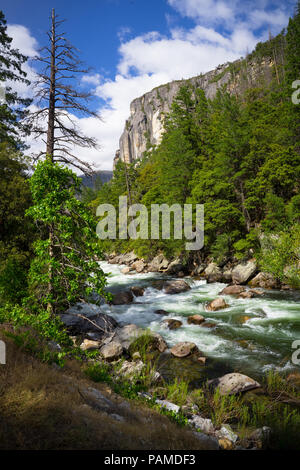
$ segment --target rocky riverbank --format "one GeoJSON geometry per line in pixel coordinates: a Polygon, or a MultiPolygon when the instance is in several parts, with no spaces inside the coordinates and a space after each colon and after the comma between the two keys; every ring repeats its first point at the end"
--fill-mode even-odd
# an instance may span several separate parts
{"type": "Polygon", "coordinates": [[[159,254],[151,260],[139,259],[133,251],[125,254],[118,254],[114,253],[105,255],[109,264],[126,264],[122,271],[125,274],[129,274],[134,271],[138,273],[157,272],[181,278],[185,276],[189,276],[206,279],[208,283],[221,282],[236,285],[245,285],[249,283],[252,288],[277,289],[288,290],[292,287],[281,283],[268,273],[259,271],[256,260],[252,259],[242,262],[230,262],[226,264],[218,265],[217,263],[208,261],[205,263],[199,264],[187,262],[182,258],[178,257],[169,261],[163,254],[159,254]]]}

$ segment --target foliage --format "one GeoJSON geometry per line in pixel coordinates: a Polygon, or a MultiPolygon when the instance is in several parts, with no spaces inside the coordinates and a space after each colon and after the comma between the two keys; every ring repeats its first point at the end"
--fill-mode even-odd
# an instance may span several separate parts
{"type": "Polygon", "coordinates": [[[79,180],[72,171],[47,159],[43,162],[39,162],[30,181],[33,201],[33,205],[27,212],[36,222],[40,230],[41,238],[34,245],[36,255],[31,265],[30,272],[30,286],[31,292],[38,304],[45,307],[51,305],[53,312],[58,312],[78,301],[88,300],[94,292],[100,296],[108,299],[108,295],[104,292],[105,276],[98,263],[102,256],[96,237],[96,223],[93,216],[75,196],[81,186],[79,180]]]}

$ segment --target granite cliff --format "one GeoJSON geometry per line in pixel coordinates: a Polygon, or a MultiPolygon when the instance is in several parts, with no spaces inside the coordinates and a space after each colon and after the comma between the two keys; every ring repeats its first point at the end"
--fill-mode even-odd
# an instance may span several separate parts
{"type": "Polygon", "coordinates": [[[169,112],[173,100],[181,86],[188,83],[197,88],[202,88],[208,98],[214,98],[218,89],[225,86],[230,93],[239,94],[263,80],[269,81],[272,76],[272,69],[274,64],[271,58],[265,58],[260,60],[249,60],[243,59],[221,65],[215,69],[204,74],[185,80],[174,81],[160,86],[146,93],[142,96],[133,100],[130,106],[130,116],[126,121],[124,130],[120,138],[119,144],[119,148],[116,153],[114,161],[114,166],[119,159],[128,163],[141,158],[146,149],[159,143],[164,129],[164,115],[169,112]]]}

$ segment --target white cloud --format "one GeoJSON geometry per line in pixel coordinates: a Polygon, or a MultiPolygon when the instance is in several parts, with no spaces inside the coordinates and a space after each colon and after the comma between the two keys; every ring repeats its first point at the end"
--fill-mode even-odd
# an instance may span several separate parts
{"type": "MultiPolygon", "coordinates": [[[[96,163],[99,169],[111,169],[114,155],[118,147],[118,141],[130,112],[130,101],[155,87],[172,80],[191,77],[208,71],[225,62],[234,60],[245,54],[247,50],[251,51],[257,42],[267,37],[269,26],[274,35],[287,24],[288,0],[284,6],[280,0],[272,0],[272,10],[270,0],[261,0],[260,2],[231,0],[168,0],[169,5],[182,15],[193,19],[196,25],[189,29],[175,27],[175,16],[168,15],[166,21],[169,27],[169,34],[164,36],[154,31],[126,40],[127,35],[132,32],[129,27],[121,28],[117,34],[121,42],[119,49],[120,59],[117,65],[117,72],[113,80],[106,80],[98,73],[82,76],[82,84],[89,86],[104,103],[100,108],[102,122],[92,117],[76,119],[83,132],[99,140],[101,150],[76,149],[79,158],[96,163]]],[[[15,36],[15,44],[25,54],[23,45],[26,45],[28,55],[32,55],[36,48],[36,42],[27,29],[13,24],[10,34],[15,36]]],[[[42,144],[34,143],[35,149],[42,144]]]]}

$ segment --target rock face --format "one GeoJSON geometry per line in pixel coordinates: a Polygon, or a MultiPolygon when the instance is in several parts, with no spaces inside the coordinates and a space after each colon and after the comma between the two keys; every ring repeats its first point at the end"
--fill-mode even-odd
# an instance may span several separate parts
{"type": "MultiPolygon", "coordinates": [[[[221,395],[233,394],[240,393],[260,387],[260,384],[251,378],[245,375],[238,373],[231,373],[223,376],[223,377],[209,381],[209,384],[219,389],[221,395]]],[[[222,437],[227,437],[226,435],[222,437]]]]}
{"type": "MultiPolygon", "coordinates": [[[[125,124],[125,128],[120,138],[119,145],[119,149],[115,154],[114,166],[119,159],[129,163],[141,157],[149,145],[152,146],[156,145],[160,142],[164,128],[164,115],[170,111],[171,105],[174,98],[183,84],[187,84],[187,80],[178,80],[160,86],[146,93],[142,96],[133,100],[130,106],[130,115],[125,124]]],[[[244,70],[241,66],[239,60],[233,63],[237,65],[237,71],[233,74],[230,69],[228,63],[219,66],[214,70],[199,76],[188,79],[192,86],[203,89],[207,98],[213,98],[219,88],[226,84],[229,93],[237,93],[242,92],[245,88],[245,81],[243,78],[244,70]]],[[[265,59],[259,64],[254,62],[248,64],[247,74],[249,78],[249,86],[253,82],[260,76],[264,77],[266,80],[270,80],[272,75],[272,63],[271,59],[265,59]]]]}
{"type": "Polygon", "coordinates": [[[172,281],[168,281],[165,283],[164,284],[164,290],[166,294],[177,294],[191,289],[188,283],[183,280],[176,280],[172,281]]]}
{"type": "Polygon", "coordinates": [[[189,342],[180,342],[171,348],[171,353],[173,356],[181,358],[186,357],[194,353],[198,352],[198,349],[195,343],[189,342]]]}
{"type": "Polygon", "coordinates": [[[257,270],[257,266],[255,260],[249,260],[248,262],[244,264],[240,264],[235,267],[232,272],[232,280],[234,284],[245,284],[253,277],[257,270]]]}
{"type": "Polygon", "coordinates": [[[221,298],[216,298],[216,299],[208,303],[205,308],[209,311],[217,311],[228,307],[228,304],[221,298]]]}

